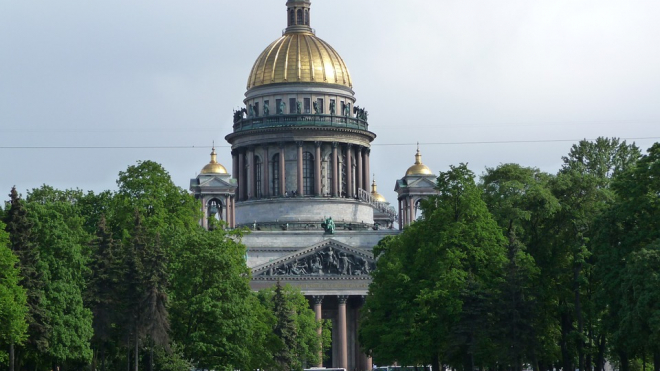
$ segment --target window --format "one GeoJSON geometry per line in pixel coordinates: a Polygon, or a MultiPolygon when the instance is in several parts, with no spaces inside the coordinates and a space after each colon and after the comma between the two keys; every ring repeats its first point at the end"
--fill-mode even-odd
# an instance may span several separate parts
{"type": "Polygon", "coordinates": [[[263,163],[260,157],[259,156],[255,156],[255,175],[256,197],[261,199],[262,195],[262,173],[263,163]]]}
{"type": "Polygon", "coordinates": [[[304,23],[303,18],[303,13],[302,9],[298,9],[297,12],[297,23],[298,25],[302,25],[304,23]]]}
{"type": "Polygon", "coordinates": [[[309,10],[307,9],[305,9],[305,23],[303,24],[308,25],[310,24],[309,19],[309,10]]]}
{"type": "Polygon", "coordinates": [[[334,99],[330,99],[330,105],[329,112],[331,115],[335,115],[336,113],[335,101],[334,99]]]}
{"type": "Polygon", "coordinates": [[[275,196],[280,195],[279,182],[280,170],[279,161],[280,155],[278,154],[280,153],[276,154],[272,157],[272,182],[271,189],[272,187],[272,192],[271,194],[275,196]]]}
{"type": "Polygon", "coordinates": [[[269,100],[264,100],[264,116],[268,116],[270,114],[269,110],[270,110],[269,104],[269,100]]]}
{"type": "Polygon", "coordinates": [[[290,26],[294,25],[295,17],[295,12],[292,8],[289,12],[288,26],[290,26]]]}
{"type": "Polygon", "coordinates": [[[296,98],[289,98],[289,113],[292,114],[296,113],[296,98]]]}
{"type": "Polygon", "coordinates": [[[254,107],[254,111],[255,117],[258,117],[259,115],[259,102],[255,102],[254,107]]]}
{"type": "Polygon", "coordinates": [[[303,169],[303,195],[310,196],[314,194],[314,159],[312,154],[308,152],[304,152],[302,161],[303,169]]]}
{"type": "Polygon", "coordinates": [[[276,99],[276,107],[275,107],[277,115],[278,114],[282,114],[284,113],[282,109],[281,108],[282,100],[280,99],[276,99]]]}
{"type": "Polygon", "coordinates": [[[322,98],[317,98],[317,105],[319,115],[324,113],[324,99],[322,98]]]}
{"type": "Polygon", "coordinates": [[[305,114],[309,114],[311,111],[311,99],[309,98],[304,98],[304,112],[305,114]]]}

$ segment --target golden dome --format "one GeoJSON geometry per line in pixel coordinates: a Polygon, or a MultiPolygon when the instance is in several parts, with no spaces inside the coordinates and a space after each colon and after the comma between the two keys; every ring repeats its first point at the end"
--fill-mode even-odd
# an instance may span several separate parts
{"type": "Polygon", "coordinates": [[[226,174],[228,173],[225,167],[219,163],[217,161],[217,155],[215,151],[215,150],[214,146],[211,153],[211,162],[204,166],[200,173],[203,174],[226,174]]]}
{"type": "Polygon", "coordinates": [[[381,202],[387,202],[385,198],[380,194],[377,191],[377,186],[375,180],[375,176],[371,186],[371,195],[374,200],[374,201],[381,202]]]}
{"type": "Polygon", "coordinates": [[[417,152],[415,156],[415,164],[408,168],[406,172],[406,176],[411,175],[433,175],[433,173],[427,166],[422,163],[421,158],[421,154],[418,146],[417,151],[417,152]]]}
{"type": "Polygon", "coordinates": [[[352,89],[352,81],[347,66],[337,52],[327,43],[314,35],[310,28],[285,32],[286,33],[267,47],[256,60],[250,74],[247,85],[247,89],[269,84],[292,82],[315,82],[342,85],[352,89]]]}

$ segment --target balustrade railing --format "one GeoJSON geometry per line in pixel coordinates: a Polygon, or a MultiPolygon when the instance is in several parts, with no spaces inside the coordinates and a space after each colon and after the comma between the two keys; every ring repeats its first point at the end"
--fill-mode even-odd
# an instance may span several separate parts
{"type": "Polygon", "coordinates": [[[362,130],[368,130],[368,125],[367,121],[351,116],[326,115],[320,114],[279,114],[277,115],[261,116],[242,118],[235,121],[233,127],[235,132],[238,131],[249,130],[279,126],[312,126],[327,127],[348,128],[362,130]]]}
{"type": "Polygon", "coordinates": [[[388,215],[394,219],[396,219],[396,212],[394,208],[386,203],[380,201],[376,201],[371,194],[371,193],[363,189],[358,189],[358,199],[362,201],[370,204],[378,210],[388,215]]]}

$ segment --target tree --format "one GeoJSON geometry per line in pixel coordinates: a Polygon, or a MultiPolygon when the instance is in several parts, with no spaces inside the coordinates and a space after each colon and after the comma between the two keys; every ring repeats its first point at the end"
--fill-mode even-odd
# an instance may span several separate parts
{"type": "Polygon", "coordinates": [[[276,368],[280,370],[301,370],[306,367],[319,363],[319,353],[322,348],[321,342],[323,338],[325,350],[329,348],[329,336],[320,338],[317,330],[324,325],[316,320],[314,311],[310,309],[308,301],[299,290],[288,285],[284,286],[279,283],[273,288],[261,290],[258,294],[261,304],[271,312],[273,318],[271,331],[275,336],[277,341],[270,343],[274,347],[269,350],[274,359],[276,368]]]}
{"type": "Polygon", "coordinates": [[[10,194],[10,200],[5,211],[4,221],[6,225],[5,229],[9,234],[9,247],[19,260],[20,276],[19,284],[26,290],[27,297],[28,313],[26,318],[28,325],[28,340],[23,348],[17,350],[16,359],[18,365],[25,364],[29,362],[36,363],[38,354],[46,351],[48,344],[49,325],[44,300],[44,266],[41,260],[39,251],[36,247],[32,221],[28,219],[25,203],[19,196],[16,188],[12,187],[10,194]]]}
{"type": "Polygon", "coordinates": [[[556,324],[547,308],[552,308],[552,289],[549,281],[543,279],[536,261],[545,259],[543,254],[545,237],[540,233],[551,218],[560,208],[559,202],[552,194],[548,184],[551,176],[533,168],[526,168],[516,164],[506,164],[493,168],[488,168],[482,177],[481,184],[484,191],[484,199],[507,239],[508,261],[505,268],[506,274],[499,291],[497,325],[500,332],[499,338],[503,339],[501,351],[504,356],[501,363],[510,365],[512,369],[518,371],[522,369],[524,363],[532,364],[535,370],[539,370],[539,362],[549,364],[556,360],[552,355],[557,352],[554,348],[552,334],[556,333],[556,324]]]}
{"type": "Polygon", "coordinates": [[[171,283],[170,288],[170,311],[172,335],[173,340],[181,346],[183,355],[194,362],[195,367],[203,369],[248,369],[247,365],[251,360],[253,344],[250,343],[257,321],[253,309],[254,303],[249,285],[249,271],[245,263],[245,246],[237,242],[238,234],[218,228],[208,232],[197,225],[193,229],[175,236],[171,239],[170,260],[171,283]]]}
{"type": "Polygon", "coordinates": [[[149,369],[153,371],[154,359],[154,346],[158,346],[169,351],[169,317],[167,308],[168,304],[168,296],[166,291],[169,284],[169,276],[167,266],[167,260],[161,245],[160,235],[157,233],[152,242],[148,244],[144,253],[143,272],[144,276],[142,285],[145,291],[142,306],[142,317],[144,320],[144,332],[150,343],[149,369]]]}
{"type": "Polygon", "coordinates": [[[14,360],[15,356],[14,349],[16,345],[20,345],[27,337],[27,326],[26,317],[28,312],[26,290],[18,284],[20,279],[19,272],[18,259],[7,246],[8,242],[8,235],[4,230],[5,226],[0,220],[0,344],[9,348],[9,352],[5,354],[5,348],[0,351],[0,363],[8,362],[10,371],[14,371],[14,360]]]}
{"type": "Polygon", "coordinates": [[[48,337],[48,345],[41,354],[40,361],[54,366],[78,366],[86,364],[93,358],[90,343],[93,332],[91,311],[84,306],[83,299],[87,275],[88,251],[86,247],[91,237],[83,230],[83,220],[73,200],[67,197],[70,191],[58,191],[48,187],[43,187],[29,193],[27,199],[27,215],[33,226],[34,243],[43,264],[42,270],[44,277],[43,293],[44,307],[47,313],[48,337]]]}
{"type": "Polygon", "coordinates": [[[438,195],[422,202],[422,218],[408,227],[402,234],[384,241],[373,251],[379,259],[363,312],[360,340],[366,349],[370,349],[375,359],[395,360],[402,364],[432,364],[436,370],[442,363],[469,370],[475,366],[491,365],[494,355],[491,318],[488,313],[493,311],[493,298],[503,277],[503,266],[506,261],[505,241],[499,228],[491,216],[474,181],[474,174],[463,163],[439,174],[437,186],[438,195]],[[371,335],[379,332],[393,335],[376,340],[371,335]]]}
{"type": "MultiPolygon", "coordinates": [[[[567,156],[563,158],[564,163],[558,175],[552,182],[553,192],[563,207],[555,214],[554,225],[548,229],[548,236],[552,236],[550,248],[555,256],[564,258],[554,262],[556,272],[552,276],[557,278],[558,311],[561,325],[561,343],[563,368],[572,369],[576,360],[578,369],[583,370],[591,368],[593,354],[601,352],[603,347],[596,344],[604,341],[605,336],[595,296],[599,290],[600,282],[599,276],[594,274],[595,261],[593,239],[595,231],[594,223],[615,199],[610,186],[613,178],[633,166],[641,154],[635,144],[629,145],[614,138],[609,139],[601,137],[592,142],[584,140],[573,146],[567,156]]],[[[603,354],[597,354],[598,359],[604,359],[603,354]]]]}

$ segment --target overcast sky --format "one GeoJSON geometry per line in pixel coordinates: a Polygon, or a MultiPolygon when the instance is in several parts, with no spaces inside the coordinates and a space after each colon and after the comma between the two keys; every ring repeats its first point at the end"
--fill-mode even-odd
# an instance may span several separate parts
{"type": "MultiPolygon", "coordinates": [[[[415,143],[420,141],[424,162],[435,172],[448,170],[449,165],[465,161],[476,174],[501,163],[514,162],[555,173],[574,140],[602,136],[645,139],[633,140],[644,150],[660,138],[660,1],[610,0],[427,0],[313,0],[311,20],[318,36],[336,48],[350,69],[358,104],[369,111],[370,129],[378,135],[372,147],[371,166],[382,194],[395,205],[394,183],[414,161],[415,143]]],[[[140,159],[161,162],[177,185],[185,188],[208,161],[211,143],[215,140],[220,162],[230,169],[232,156],[224,138],[231,130],[232,110],[242,105],[248,74],[260,51],[279,36],[286,23],[285,0],[224,1],[46,0],[0,0],[0,200],[6,200],[13,184],[21,193],[45,183],[57,187],[99,191],[116,188],[117,173],[140,159]],[[164,149],[103,149],[98,147],[189,147],[164,149]],[[91,149],[57,149],[45,147],[82,147],[91,149]]]]}

